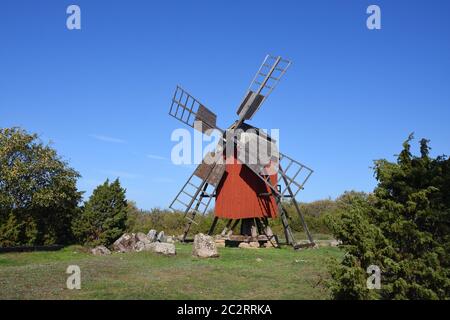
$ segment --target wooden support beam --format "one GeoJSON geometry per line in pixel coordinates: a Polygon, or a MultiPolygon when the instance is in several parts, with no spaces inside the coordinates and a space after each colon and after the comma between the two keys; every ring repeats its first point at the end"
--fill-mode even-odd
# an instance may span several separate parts
{"type": "Polygon", "coordinates": [[[221,231],[221,236],[225,236],[227,234],[229,227],[230,229],[231,224],[233,221],[233,219],[230,219],[227,223],[222,232],[221,231]]]}
{"type": "Polygon", "coordinates": [[[237,221],[236,219],[228,232],[228,234],[229,236],[233,234],[235,228],[236,228],[240,221],[240,219],[237,219],[237,221]]]}
{"type": "Polygon", "coordinates": [[[218,220],[218,217],[214,217],[213,223],[212,224],[208,233],[209,236],[213,235],[213,233],[217,224],[218,220]]]}

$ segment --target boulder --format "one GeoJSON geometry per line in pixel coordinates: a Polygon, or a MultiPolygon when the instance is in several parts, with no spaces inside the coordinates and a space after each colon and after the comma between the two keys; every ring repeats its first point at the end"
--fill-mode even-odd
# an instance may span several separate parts
{"type": "Polygon", "coordinates": [[[171,236],[169,236],[167,237],[165,242],[168,243],[175,243],[174,238],[171,236]]]}
{"type": "Polygon", "coordinates": [[[150,242],[148,243],[142,241],[138,241],[138,243],[137,241],[134,247],[134,250],[137,252],[145,251],[146,250],[146,246],[150,244],[150,242]]]}
{"type": "Polygon", "coordinates": [[[157,231],[153,229],[152,229],[148,232],[147,236],[148,238],[151,242],[155,242],[156,240],[157,235],[157,231]]]}
{"type": "Polygon", "coordinates": [[[156,242],[155,242],[145,245],[145,249],[146,251],[150,251],[161,254],[166,255],[176,255],[176,249],[174,244],[168,243],[156,242]]]}
{"type": "Polygon", "coordinates": [[[341,243],[342,245],[342,242],[338,240],[334,240],[330,241],[330,246],[332,247],[336,247],[340,245],[341,243]]]}
{"type": "Polygon", "coordinates": [[[112,247],[114,251],[122,252],[127,252],[134,251],[136,246],[136,243],[139,242],[139,241],[134,233],[125,233],[118,239],[113,243],[112,247]]]}
{"type": "Polygon", "coordinates": [[[166,238],[167,239],[165,235],[164,231],[161,231],[157,236],[156,240],[159,242],[166,242],[166,238]]]}
{"type": "Polygon", "coordinates": [[[101,255],[110,255],[111,253],[111,251],[109,249],[102,245],[96,247],[90,250],[93,255],[103,256],[101,255]]]}
{"type": "Polygon", "coordinates": [[[254,242],[250,242],[249,245],[251,248],[259,248],[260,246],[259,242],[255,241],[254,242]]]}
{"type": "Polygon", "coordinates": [[[265,248],[273,248],[274,246],[274,245],[271,241],[267,241],[264,245],[265,248]]]}
{"type": "MultiPolygon", "coordinates": [[[[120,238],[116,240],[112,246],[113,250],[124,253],[124,252],[141,251],[151,251],[159,253],[166,255],[175,255],[176,253],[175,245],[170,243],[156,242],[152,242],[150,237],[142,233],[135,234],[133,233],[124,233],[120,238]]],[[[162,237],[158,237],[165,240],[164,234],[162,232],[162,237]]]]}
{"type": "Polygon", "coordinates": [[[250,249],[255,249],[259,248],[259,243],[257,242],[255,243],[258,243],[258,247],[254,242],[246,243],[248,242],[242,242],[239,244],[239,248],[250,249]]]}
{"type": "Polygon", "coordinates": [[[225,247],[226,245],[226,243],[224,239],[216,239],[215,241],[216,247],[225,247]]]}
{"type": "Polygon", "coordinates": [[[214,238],[210,236],[200,233],[196,235],[195,235],[194,239],[192,255],[196,257],[205,258],[219,257],[219,256],[215,242],[214,238]]]}
{"type": "Polygon", "coordinates": [[[136,236],[136,238],[138,242],[142,242],[148,244],[152,242],[148,236],[143,233],[137,233],[136,236]]]}
{"type": "Polygon", "coordinates": [[[248,243],[246,242],[241,242],[238,247],[241,248],[249,248],[250,247],[248,243]]]}

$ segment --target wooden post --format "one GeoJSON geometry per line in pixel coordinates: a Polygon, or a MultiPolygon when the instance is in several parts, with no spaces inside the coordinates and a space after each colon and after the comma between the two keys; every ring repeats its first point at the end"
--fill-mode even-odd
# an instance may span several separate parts
{"type": "Polygon", "coordinates": [[[251,236],[252,237],[256,237],[257,235],[257,233],[254,219],[252,218],[245,218],[247,219],[242,219],[241,230],[241,235],[251,236]]]}
{"type": "Polygon", "coordinates": [[[231,236],[233,233],[235,228],[236,228],[240,221],[240,219],[237,219],[233,224],[228,232],[228,236],[231,236]]]}
{"type": "Polygon", "coordinates": [[[292,232],[289,225],[289,221],[288,220],[286,211],[284,209],[280,203],[279,207],[280,217],[282,222],[286,240],[286,244],[294,246],[295,245],[294,236],[293,238],[292,232]]]}
{"type": "Polygon", "coordinates": [[[271,243],[273,247],[280,248],[279,242],[277,237],[275,236],[274,236],[273,232],[270,227],[268,223],[268,219],[267,218],[263,218],[265,219],[260,220],[260,222],[263,234],[267,237],[269,242],[271,243]],[[275,243],[273,241],[274,239],[275,243]]]}
{"type": "Polygon", "coordinates": [[[256,223],[255,219],[252,219],[251,231],[251,235],[252,239],[256,241],[258,237],[258,232],[256,223]]]}
{"type": "Polygon", "coordinates": [[[227,223],[225,227],[221,233],[221,236],[224,237],[227,233],[227,232],[230,227],[233,220],[231,218],[227,223]]]}
{"type": "Polygon", "coordinates": [[[213,233],[218,221],[218,217],[215,217],[208,233],[208,234],[210,237],[213,233]]]}

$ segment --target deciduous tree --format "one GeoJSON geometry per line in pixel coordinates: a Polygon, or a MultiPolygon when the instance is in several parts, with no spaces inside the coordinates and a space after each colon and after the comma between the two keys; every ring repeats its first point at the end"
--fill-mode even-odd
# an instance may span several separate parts
{"type": "Polygon", "coordinates": [[[76,184],[79,174],[74,170],[48,145],[43,144],[36,134],[30,134],[19,128],[0,129],[0,246],[51,244],[64,244],[72,241],[71,224],[73,219],[76,215],[81,193],[77,191],[76,184]]]}

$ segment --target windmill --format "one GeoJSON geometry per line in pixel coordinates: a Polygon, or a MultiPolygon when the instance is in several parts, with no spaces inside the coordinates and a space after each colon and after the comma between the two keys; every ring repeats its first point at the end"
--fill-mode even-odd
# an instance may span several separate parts
{"type": "Polygon", "coordinates": [[[295,240],[290,223],[290,218],[285,208],[286,198],[290,200],[299,217],[309,242],[306,246],[313,246],[314,242],[295,197],[305,184],[313,172],[313,170],[277,150],[276,141],[263,131],[244,122],[250,120],[275,88],[291,64],[290,60],[267,55],[252,81],[244,97],[237,110],[238,119],[225,131],[216,125],[217,115],[178,85],[173,96],[169,114],[185,124],[208,135],[214,130],[219,131],[221,140],[214,152],[208,153],[186,182],[170,205],[171,209],[183,212],[187,220],[182,240],[185,241],[197,214],[206,214],[213,198],[215,198],[215,208],[214,219],[209,231],[210,236],[214,233],[218,219],[227,219],[226,226],[221,234],[234,241],[247,241],[270,242],[275,246],[279,246],[278,236],[274,235],[269,225],[269,219],[280,217],[287,243],[297,249],[301,247],[295,240]],[[261,156],[261,149],[269,150],[268,156],[261,156]],[[240,222],[240,232],[234,231],[240,222]]]}

